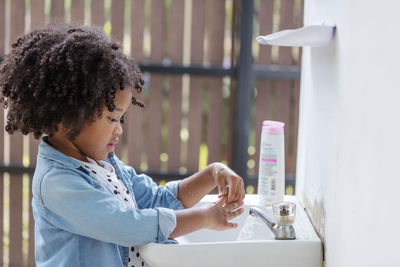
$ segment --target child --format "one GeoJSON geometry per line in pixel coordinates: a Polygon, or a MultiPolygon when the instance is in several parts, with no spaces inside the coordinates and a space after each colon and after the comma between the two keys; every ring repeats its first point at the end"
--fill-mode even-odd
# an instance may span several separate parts
{"type": "Polygon", "coordinates": [[[242,214],[244,191],[242,179],[222,163],[213,163],[192,176],[180,181],[169,182],[165,187],[158,186],[146,175],[137,175],[134,169],[121,162],[113,152],[123,129],[124,115],[130,104],[143,105],[133,94],[141,91],[144,84],[141,73],[133,61],[124,55],[117,44],[111,42],[103,32],[97,29],[73,25],[58,25],[36,30],[18,39],[0,66],[0,86],[2,93],[0,101],[8,109],[6,131],[11,134],[19,129],[24,134],[33,133],[37,139],[44,135],[39,146],[37,163],[32,185],[33,195],[32,203],[35,222],[35,256],[37,266],[146,266],[140,254],[138,245],[150,242],[171,243],[173,238],[204,228],[222,230],[233,228],[238,226],[228,221],[242,214]],[[218,185],[220,200],[217,204],[199,208],[191,207],[218,185]]]}

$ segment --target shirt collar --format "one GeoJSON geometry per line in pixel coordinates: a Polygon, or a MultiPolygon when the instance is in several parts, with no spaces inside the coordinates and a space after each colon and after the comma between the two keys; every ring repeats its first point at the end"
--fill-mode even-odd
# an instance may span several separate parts
{"type": "Polygon", "coordinates": [[[80,160],[72,158],[73,159],[77,161],[82,166],[87,166],[91,168],[96,170],[100,170],[105,171],[112,174],[113,173],[115,173],[114,168],[112,165],[104,160],[95,161],[89,157],[87,157],[85,158],[89,161],[88,162],[84,162],[80,160]]]}
{"type": "Polygon", "coordinates": [[[39,145],[38,152],[39,155],[43,157],[57,162],[70,167],[75,168],[79,168],[81,165],[76,161],[58,150],[49,144],[47,140],[47,136],[43,137],[39,145]]]}

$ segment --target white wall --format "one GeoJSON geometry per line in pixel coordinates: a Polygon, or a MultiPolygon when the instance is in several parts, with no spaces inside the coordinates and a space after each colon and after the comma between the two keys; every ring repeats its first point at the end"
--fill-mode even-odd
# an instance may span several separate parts
{"type": "Polygon", "coordinates": [[[335,43],[322,48],[303,48],[299,141],[297,171],[297,194],[303,202],[312,220],[324,243],[326,267],[367,266],[400,266],[400,67],[400,0],[305,0],[305,26],[319,20],[336,22],[337,28],[335,43]]]}

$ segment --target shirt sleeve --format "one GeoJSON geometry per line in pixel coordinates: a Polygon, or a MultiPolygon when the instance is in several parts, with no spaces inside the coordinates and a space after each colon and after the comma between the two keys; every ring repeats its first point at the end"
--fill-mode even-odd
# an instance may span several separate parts
{"type": "Polygon", "coordinates": [[[165,186],[158,186],[151,178],[143,174],[138,175],[134,175],[132,180],[133,182],[131,190],[133,191],[137,203],[139,208],[153,208],[160,207],[167,208],[175,210],[179,210],[184,208],[180,201],[176,198],[177,194],[178,186],[180,181],[176,181],[169,184],[165,186]]]}
{"type": "Polygon", "coordinates": [[[161,243],[176,243],[176,241],[172,239],[168,239],[168,238],[176,226],[176,215],[174,211],[170,209],[164,208],[158,207],[160,208],[156,208],[159,212],[159,235],[158,233],[159,238],[158,242],[161,243]]]}
{"type": "MultiPolygon", "coordinates": [[[[159,242],[162,243],[176,243],[176,241],[172,239],[168,239],[168,238],[176,226],[176,215],[174,211],[170,209],[159,207],[161,208],[157,208],[159,211],[159,219],[160,231],[159,236],[163,236],[164,238],[159,242]]],[[[183,207],[180,202],[177,199],[178,188],[180,181],[170,181],[172,182],[168,182],[165,186],[166,190],[170,191],[175,197],[175,201],[173,202],[178,201],[176,209],[183,209],[183,207]]]]}
{"type": "MultiPolygon", "coordinates": [[[[134,245],[138,245],[150,242],[167,243],[170,234],[176,226],[176,218],[175,214],[172,210],[165,208],[146,208],[142,209],[124,208],[117,199],[107,192],[103,191],[102,188],[95,188],[86,181],[83,176],[76,172],[68,169],[63,169],[53,168],[42,179],[40,186],[40,195],[43,206],[48,210],[47,214],[49,221],[57,227],[77,234],[108,242],[117,244],[128,247],[134,245]]],[[[172,193],[169,194],[174,197],[172,193]]]]}
{"type": "Polygon", "coordinates": [[[182,203],[177,199],[180,180],[168,182],[165,186],[159,186],[148,176],[144,174],[137,174],[133,167],[127,166],[122,162],[115,156],[112,158],[121,166],[123,166],[125,173],[130,179],[131,184],[129,189],[133,192],[137,204],[139,208],[155,208],[159,207],[172,209],[177,210],[184,209],[182,203]]]}
{"type": "Polygon", "coordinates": [[[178,196],[178,189],[180,181],[179,179],[178,181],[174,181],[168,182],[165,186],[165,188],[171,192],[175,196],[176,200],[178,196]]]}

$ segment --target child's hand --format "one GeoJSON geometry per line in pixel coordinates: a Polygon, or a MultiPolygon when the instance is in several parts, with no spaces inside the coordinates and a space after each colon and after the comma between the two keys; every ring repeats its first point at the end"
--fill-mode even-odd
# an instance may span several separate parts
{"type": "Polygon", "coordinates": [[[224,198],[216,202],[215,205],[209,206],[205,209],[207,221],[206,228],[213,230],[224,230],[238,227],[237,223],[227,222],[230,220],[241,215],[244,211],[244,209],[239,207],[243,205],[243,200],[239,200],[226,205],[225,204],[225,196],[224,198]]]}
{"type": "Polygon", "coordinates": [[[211,166],[213,169],[212,173],[216,184],[217,185],[219,194],[218,197],[222,198],[226,196],[226,202],[227,204],[241,200],[243,200],[245,196],[245,193],[243,179],[227,166],[221,163],[213,163],[211,166]]]}
{"type": "Polygon", "coordinates": [[[230,220],[241,215],[244,211],[244,209],[240,208],[243,204],[243,200],[236,201],[226,205],[226,196],[213,204],[197,207],[189,208],[181,210],[175,210],[176,218],[176,227],[170,235],[169,238],[174,238],[205,228],[213,230],[225,230],[239,227],[237,223],[227,222],[230,220]]]}

